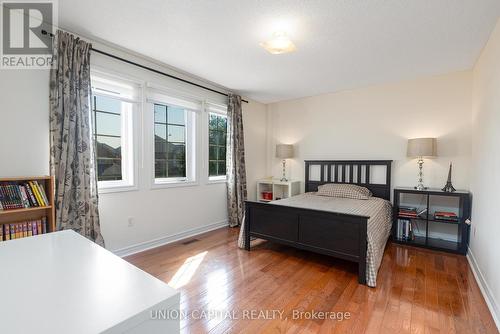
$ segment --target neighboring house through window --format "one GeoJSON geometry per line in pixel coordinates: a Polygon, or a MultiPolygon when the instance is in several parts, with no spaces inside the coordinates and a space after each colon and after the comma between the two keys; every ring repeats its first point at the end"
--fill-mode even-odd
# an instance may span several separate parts
{"type": "Polygon", "coordinates": [[[155,178],[186,178],[186,111],[182,108],[159,104],[154,104],[155,158],[155,178]]]}
{"type": "Polygon", "coordinates": [[[147,90],[147,101],[153,113],[153,148],[154,152],[153,161],[150,162],[153,167],[153,187],[164,187],[190,185],[197,184],[197,154],[196,150],[197,136],[197,115],[201,113],[202,101],[153,86],[147,90]]]}
{"type": "Polygon", "coordinates": [[[93,133],[95,142],[98,184],[100,190],[115,188],[129,188],[134,186],[135,182],[133,127],[133,109],[139,102],[139,85],[127,81],[108,76],[102,73],[92,73],[92,115],[93,133]]]}
{"type": "Polygon", "coordinates": [[[123,176],[122,169],[122,101],[104,96],[93,95],[93,111],[94,137],[96,145],[97,167],[98,181],[121,181],[123,176]]]}
{"type": "Polygon", "coordinates": [[[209,178],[226,177],[226,149],[227,127],[227,116],[210,112],[209,115],[209,178]]]}

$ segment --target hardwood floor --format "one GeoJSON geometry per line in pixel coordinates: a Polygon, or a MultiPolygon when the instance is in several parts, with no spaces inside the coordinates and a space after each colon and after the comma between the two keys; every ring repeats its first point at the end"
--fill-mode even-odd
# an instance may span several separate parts
{"type": "Polygon", "coordinates": [[[238,249],[236,244],[238,229],[224,228],[187,240],[129,256],[126,260],[177,288],[181,293],[181,311],[188,315],[181,320],[181,332],[186,333],[429,333],[498,333],[488,309],[473,276],[465,257],[388,243],[379,273],[377,288],[369,288],[358,284],[355,264],[267,242],[254,246],[250,252],[238,249]],[[314,311],[331,312],[325,315],[338,319],[305,319],[314,311]],[[302,317],[296,317],[299,311],[307,312],[302,317]]]}

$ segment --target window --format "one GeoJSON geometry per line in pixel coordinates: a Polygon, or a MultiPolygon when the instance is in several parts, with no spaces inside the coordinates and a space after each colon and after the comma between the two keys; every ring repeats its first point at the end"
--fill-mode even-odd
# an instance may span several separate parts
{"type": "Polygon", "coordinates": [[[98,181],[120,181],[123,179],[122,164],[122,101],[104,96],[95,95],[93,98],[93,119],[94,137],[96,146],[97,164],[97,169],[98,181]]]}
{"type": "Polygon", "coordinates": [[[92,74],[92,124],[96,150],[97,174],[99,190],[115,188],[123,189],[133,187],[135,178],[134,174],[137,169],[134,164],[133,119],[133,110],[140,100],[138,97],[139,85],[119,79],[113,78],[99,72],[92,74]]]}
{"type": "Polygon", "coordinates": [[[186,178],[187,173],[186,168],[186,110],[182,108],[159,104],[154,103],[154,126],[155,166],[155,178],[186,178]]]}
{"type": "Polygon", "coordinates": [[[197,114],[201,112],[202,102],[193,98],[168,89],[164,87],[149,85],[146,93],[152,116],[151,128],[152,148],[154,153],[151,164],[153,170],[152,187],[157,188],[183,186],[189,186],[197,184],[197,170],[196,166],[197,158],[197,114]]]}
{"type": "Polygon", "coordinates": [[[209,115],[209,177],[213,179],[219,177],[226,177],[226,146],[227,124],[227,116],[210,112],[209,115]]]}

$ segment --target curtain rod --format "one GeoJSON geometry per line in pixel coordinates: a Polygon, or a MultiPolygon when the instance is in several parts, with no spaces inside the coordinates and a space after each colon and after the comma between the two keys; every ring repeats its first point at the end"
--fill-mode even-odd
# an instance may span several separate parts
{"type": "MultiPolygon", "coordinates": [[[[221,92],[216,90],[188,80],[172,75],[138,63],[132,61],[100,50],[92,47],[91,50],[106,56],[141,68],[173,79],[195,86],[215,93],[228,97],[228,94],[221,92]]],[[[53,38],[54,34],[50,33],[45,30],[41,30],[42,35],[48,35],[53,38]]],[[[245,103],[248,103],[248,100],[240,100],[245,103]]]]}

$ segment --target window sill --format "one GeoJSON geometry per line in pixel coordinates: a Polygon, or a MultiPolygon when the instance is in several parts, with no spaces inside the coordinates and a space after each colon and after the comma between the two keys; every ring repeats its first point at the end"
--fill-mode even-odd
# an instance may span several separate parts
{"type": "Polygon", "coordinates": [[[151,184],[151,189],[165,189],[169,188],[186,187],[192,187],[197,186],[200,184],[196,181],[153,181],[152,186],[151,184]]]}
{"type": "Polygon", "coordinates": [[[126,185],[106,186],[99,186],[98,184],[98,194],[105,194],[121,192],[137,191],[138,187],[135,185],[126,185]]]}
{"type": "Polygon", "coordinates": [[[226,183],[227,181],[227,177],[209,177],[207,184],[217,184],[226,183]]]}

